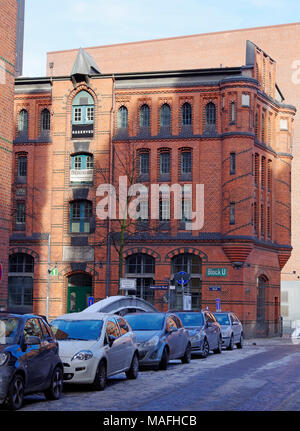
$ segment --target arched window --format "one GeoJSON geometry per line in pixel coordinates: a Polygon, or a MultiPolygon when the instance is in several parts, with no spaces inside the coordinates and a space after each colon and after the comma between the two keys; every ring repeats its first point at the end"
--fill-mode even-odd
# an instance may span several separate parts
{"type": "Polygon", "coordinates": [[[24,109],[20,111],[18,118],[18,132],[22,134],[27,134],[28,130],[28,114],[27,110],[24,109]]]}
{"type": "MultiPolygon", "coordinates": [[[[184,285],[184,289],[185,293],[191,294],[192,305],[192,309],[200,309],[202,305],[202,260],[199,256],[192,254],[188,253],[184,253],[173,257],[172,260],[172,285],[178,285],[177,280],[180,272],[184,272],[190,275],[189,281],[184,285]]],[[[171,307],[181,309],[183,308],[182,299],[182,292],[177,290],[172,294],[171,303],[172,301],[171,307]]]]}
{"type": "Polygon", "coordinates": [[[94,133],[94,100],[91,94],[83,90],[76,95],[73,100],[72,107],[72,138],[92,138],[94,133]]]}
{"type": "Polygon", "coordinates": [[[88,233],[90,232],[92,212],[92,202],[85,200],[77,200],[70,203],[70,233],[88,233]]]}
{"type": "Polygon", "coordinates": [[[41,132],[49,132],[50,130],[50,113],[48,109],[46,108],[42,110],[41,115],[41,132]]]}
{"type": "Polygon", "coordinates": [[[93,155],[86,153],[78,153],[71,156],[71,164],[70,179],[71,183],[84,184],[93,183],[93,155]]]}
{"type": "Polygon", "coordinates": [[[17,181],[20,182],[24,183],[26,182],[27,174],[27,164],[28,160],[27,159],[27,155],[22,155],[24,154],[17,156],[17,181]]]}
{"type": "Polygon", "coordinates": [[[16,253],[9,257],[8,289],[8,312],[31,313],[33,310],[33,283],[34,263],[34,259],[31,255],[23,253],[16,253]]]}
{"type": "Polygon", "coordinates": [[[182,126],[191,125],[192,123],[192,108],[190,104],[186,102],[182,105],[181,114],[181,120],[182,126]]]}
{"type": "Polygon", "coordinates": [[[210,131],[215,130],[216,122],[216,107],[214,103],[210,102],[206,105],[205,110],[205,127],[207,131],[210,131]]]}
{"type": "Polygon", "coordinates": [[[140,111],[140,127],[149,127],[150,125],[150,109],[148,105],[145,104],[141,106],[140,111]]]}
{"type": "Polygon", "coordinates": [[[118,111],[118,129],[123,128],[127,128],[128,126],[128,111],[126,107],[125,106],[121,106],[118,111]]]}
{"type": "Polygon", "coordinates": [[[137,279],[137,289],[135,295],[148,301],[154,304],[154,290],[149,287],[154,284],[155,272],[155,260],[152,256],[145,254],[141,253],[137,253],[130,256],[126,258],[126,278],[132,277],[137,279]]]}
{"type": "Polygon", "coordinates": [[[160,126],[163,127],[170,127],[171,121],[171,110],[169,105],[167,104],[163,104],[160,109],[160,126]]]}
{"type": "Polygon", "coordinates": [[[231,102],[231,108],[230,117],[230,121],[231,123],[235,123],[236,119],[236,107],[234,102],[231,102]]]}

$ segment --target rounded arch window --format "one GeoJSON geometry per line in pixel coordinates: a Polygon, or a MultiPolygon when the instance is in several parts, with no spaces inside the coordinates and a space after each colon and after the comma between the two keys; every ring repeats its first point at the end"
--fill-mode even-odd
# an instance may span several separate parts
{"type": "Polygon", "coordinates": [[[214,129],[216,124],[216,107],[214,103],[210,102],[206,105],[205,110],[205,119],[206,129],[214,129]]]}
{"type": "Polygon", "coordinates": [[[191,103],[186,102],[182,105],[181,114],[181,121],[183,126],[190,125],[192,124],[192,108],[190,104],[191,103]]]}
{"type": "Polygon", "coordinates": [[[50,130],[50,113],[48,109],[46,108],[42,110],[41,115],[41,131],[44,132],[49,132],[50,130]]]}
{"type": "Polygon", "coordinates": [[[167,104],[163,104],[160,109],[160,123],[161,127],[169,127],[171,123],[171,109],[169,105],[167,104]]]}
{"type": "Polygon", "coordinates": [[[82,90],[74,98],[72,104],[72,138],[82,138],[93,137],[94,119],[94,100],[92,96],[88,91],[82,90]]]}
{"type": "Polygon", "coordinates": [[[18,132],[21,133],[27,133],[28,131],[28,113],[26,109],[22,109],[19,114],[18,119],[18,132]]]}
{"type": "Polygon", "coordinates": [[[127,128],[128,126],[128,110],[125,106],[121,106],[118,111],[118,119],[117,124],[118,128],[127,128]]]}
{"type": "Polygon", "coordinates": [[[146,104],[145,104],[141,106],[140,111],[140,127],[149,127],[150,125],[150,109],[148,105],[146,104]]]}

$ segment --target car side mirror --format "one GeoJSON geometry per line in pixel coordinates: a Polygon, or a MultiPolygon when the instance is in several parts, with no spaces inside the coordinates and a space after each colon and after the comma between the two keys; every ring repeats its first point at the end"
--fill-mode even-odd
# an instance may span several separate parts
{"type": "Polygon", "coordinates": [[[41,344],[41,341],[39,337],[37,336],[27,336],[29,337],[25,338],[25,341],[24,341],[26,345],[32,345],[41,344]]]}

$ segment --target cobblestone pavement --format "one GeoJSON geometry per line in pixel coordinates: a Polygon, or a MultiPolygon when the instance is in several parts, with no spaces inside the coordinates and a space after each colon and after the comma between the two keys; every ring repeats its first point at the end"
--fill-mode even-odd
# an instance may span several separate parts
{"type": "Polygon", "coordinates": [[[190,364],[183,364],[179,361],[172,361],[166,371],[145,370],[140,372],[137,380],[126,380],[124,373],[110,379],[104,392],[93,391],[87,386],[65,385],[61,399],[57,401],[46,401],[42,394],[26,396],[23,411],[161,411],[242,410],[300,410],[299,402],[300,396],[300,345],[293,344],[290,339],[258,339],[256,340],[246,340],[244,348],[231,351],[223,350],[222,355],[211,354],[205,359],[197,358],[192,360],[190,364]]]}

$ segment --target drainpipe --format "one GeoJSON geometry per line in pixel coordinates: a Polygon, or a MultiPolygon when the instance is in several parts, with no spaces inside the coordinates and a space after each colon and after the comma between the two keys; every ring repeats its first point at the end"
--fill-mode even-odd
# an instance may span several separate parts
{"type": "MultiPolygon", "coordinates": [[[[114,151],[112,139],[113,131],[113,123],[115,108],[115,78],[113,73],[112,76],[112,106],[110,114],[110,157],[109,176],[109,180],[110,184],[113,184],[113,176],[114,168],[113,170],[114,156],[114,151]]],[[[107,244],[107,251],[106,286],[106,297],[109,297],[109,293],[110,271],[110,261],[111,239],[111,221],[108,217],[108,221],[107,244]]]]}
{"type": "Polygon", "coordinates": [[[47,321],[49,316],[49,311],[50,293],[50,271],[51,273],[50,264],[51,246],[51,235],[49,232],[48,237],[48,258],[47,277],[47,289],[46,308],[46,315],[47,321]]]}

